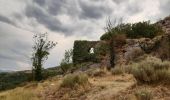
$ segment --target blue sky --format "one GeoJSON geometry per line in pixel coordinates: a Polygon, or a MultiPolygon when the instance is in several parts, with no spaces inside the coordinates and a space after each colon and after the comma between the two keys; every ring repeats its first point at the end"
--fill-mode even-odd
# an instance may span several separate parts
{"type": "Polygon", "coordinates": [[[154,22],[169,15],[170,13],[170,0],[0,0],[0,48],[1,46],[0,53],[0,70],[22,70],[31,69],[31,61],[30,61],[33,42],[32,38],[34,33],[42,33],[49,32],[49,39],[59,43],[55,47],[52,51],[51,49],[51,54],[48,59],[44,65],[45,68],[59,65],[60,62],[63,57],[64,51],[68,49],[72,48],[74,40],[86,39],[91,40],[98,40],[100,36],[104,33],[104,29],[106,21],[106,19],[110,16],[111,19],[122,18],[124,22],[130,22],[130,23],[147,20],[151,20],[151,22],[154,22]]]}

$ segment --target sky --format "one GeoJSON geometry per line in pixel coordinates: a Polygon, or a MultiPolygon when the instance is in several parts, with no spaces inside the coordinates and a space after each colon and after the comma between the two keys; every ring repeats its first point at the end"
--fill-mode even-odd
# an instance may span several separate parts
{"type": "Polygon", "coordinates": [[[33,35],[36,33],[43,33],[47,32],[49,35],[49,40],[51,40],[58,43],[55,48],[51,50],[48,59],[44,64],[44,68],[53,67],[59,65],[64,54],[65,50],[71,49],[73,46],[74,40],[99,40],[100,36],[105,32],[104,28],[108,17],[112,20],[122,18],[124,23],[131,23],[150,20],[151,22],[155,22],[169,15],[170,15],[170,0],[0,0],[0,70],[11,70],[15,71],[31,69],[31,58],[33,42],[33,35]]]}

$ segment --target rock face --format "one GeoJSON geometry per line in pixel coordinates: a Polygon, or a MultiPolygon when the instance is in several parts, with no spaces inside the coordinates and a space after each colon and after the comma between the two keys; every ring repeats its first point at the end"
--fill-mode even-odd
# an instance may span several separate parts
{"type": "Polygon", "coordinates": [[[165,32],[166,33],[170,34],[170,16],[166,17],[165,19],[161,20],[160,21],[155,24],[157,24],[161,26],[165,32]]]}
{"type": "Polygon", "coordinates": [[[158,36],[157,36],[152,39],[148,38],[132,39],[126,39],[126,44],[120,49],[124,49],[116,53],[116,63],[119,64],[126,64],[130,61],[132,61],[136,58],[145,54],[147,54],[161,58],[163,60],[170,60],[170,16],[168,17],[165,18],[165,19],[158,22],[156,24],[160,25],[165,33],[165,34],[158,36]]]}
{"type": "Polygon", "coordinates": [[[130,61],[134,61],[134,60],[139,58],[141,56],[145,54],[149,54],[150,55],[155,56],[162,59],[163,60],[170,60],[170,16],[168,17],[165,18],[165,19],[158,22],[156,24],[161,26],[163,30],[165,33],[162,35],[157,36],[152,39],[148,38],[132,39],[126,39],[126,44],[122,46],[118,47],[116,47],[116,56],[115,63],[120,66],[122,66],[129,63],[130,61]]]}

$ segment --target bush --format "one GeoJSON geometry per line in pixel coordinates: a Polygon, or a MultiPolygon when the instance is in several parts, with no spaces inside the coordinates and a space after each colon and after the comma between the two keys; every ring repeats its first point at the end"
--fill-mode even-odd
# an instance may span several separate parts
{"type": "Polygon", "coordinates": [[[118,46],[116,47],[124,45],[126,42],[126,35],[124,34],[117,34],[119,35],[115,35],[114,39],[115,43],[115,46],[118,46]]]}
{"type": "Polygon", "coordinates": [[[68,64],[64,62],[61,62],[60,66],[62,71],[64,74],[68,72],[72,67],[72,64],[68,64]]]}
{"type": "Polygon", "coordinates": [[[119,66],[117,66],[111,70],[112,74],[115,75],[119,75],[124,73],[124,70],[119,66]]]}
{"type": "Polygon", "coordinates": [[[140,22],[132,24],[131,29],[131,31],[127,33],[127,36],[131,38],[139,38],[143,37],[148,38],[152,38],[156,36],[157,35],[161,34],[163,32],[161,28],[162,27],[158,27],[160,26],[154,24],[150,24],[150,22],[148,21],[144,22],[140,22]]]}
{"type": "Polygon", "coordinates": [[[163,33],[163,31],[161,27],[155,24],[150,24],[150,22],[148,21],[144,21],[146,22],[140,22],[132,24],[121,24],[113,28],[112,30],[114,34],[112,34],[112,35],[107,33],[103,34],[100,38],[102,40],[110,40],[113,35],[115,34],[124,34],[129,38],[140,38],[144,37],[147,38],[152,38],[158,35],[163,33]]]}
{"type": "Polygon", "coordinates": [[[24,83],[25,82],[27,82],[31,80],[32,78],[32,77],[31,73],[19,72],[15,72],[13,73],[1,73],[0,76],[0,91],[3,90],[11,89],[16,87],[24,83]]]}
{"type": "Polygon", "coordinates": [[[90,73],[94,74],[90,76],[98,77],[102,77],[106,75],[108,73],[106,71],[102,69],[97,69],[99,70],[94,70],[94,71],[90,73]]]}
{"type": "Polygon", "coordinates": [[[100,40],[110,40],[112,36],[108,33],[103,34],[100,38],[100,40]]]}
{"type": "Polygon", "coordinates": [[[137,63],[132,64],[130,69],[130,71],[129,69],[130,73],[132,73],[137,80],[139,82],[151,84],[152,83],[157,83],[162,82],[169,83],[170,81],[170,62],[166,61],[162,62],[160,59],[153,57],[147,57],[144,61],[137,63]]]}
{"type": "Polygon", "coordinates": [[[77,86],[81,86],[79,85],[84,86],[87,84],[88,84],[88,76],[85,74],[81,73],[79,74],[74,74],[66,76],[63,81],[61,85],[61,87],[74,88],[77,86]]]}
{"type": "Polygon", "coordinates": [[[61,74],[62,74],[61,71],[56,70],[58,69],[49,70],[51,69],[45,69],[47,70],[42,70],[42,72],[43,80],[48,78],[51,77],[61,74]]]}
{"type": "Polygon", "coordinates": [[[135,95],[137,98],[137,100],[151,100],[153,97],[151,91],[150,91],[146,89],[142,89],[138,91],[135,93],[135,95]]]}

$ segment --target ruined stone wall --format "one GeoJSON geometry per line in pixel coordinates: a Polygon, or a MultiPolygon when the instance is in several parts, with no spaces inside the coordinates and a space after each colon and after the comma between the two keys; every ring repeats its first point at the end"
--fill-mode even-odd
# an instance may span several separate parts
{"type": "Polygon", "coordinates": [[[76,63],[91,62],[89,61],[95,62],[96,60],[96,54],[95,56],[96,48],[95,47],[98,42],[99,41],[91,41],[81,40],[77,40],[74,42],[73,53],[73,63],[76,64],[76,63]],[[94,54],[90,54],[90,48],[94,48],[94,54]]]}

